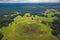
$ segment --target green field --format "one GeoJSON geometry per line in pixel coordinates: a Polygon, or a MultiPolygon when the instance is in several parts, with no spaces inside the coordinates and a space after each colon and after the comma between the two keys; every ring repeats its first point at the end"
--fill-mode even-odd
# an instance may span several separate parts
{"type": "MultiPolygon", "coordinates": [[[[58,17],[54,16],[55,17],[50,17],[55,14],[55,12],[54,14],[55,10],[53,11],[50,10],[54,10],[53,9],[49,10],[45,11],[46,12],[42,14],[47,15],[47,17],[42,16],[44,17],[36,15],[30,15],[30,13],[25,13],[25,15],[23,16],[18,15],[15,17],[13,22],[9,23],[9,25],[0,29],[0,33],[1,31],[4,36],[2,39],[3,40],[60,40],[55,36],[51,34],[53,33],[50,33],[54,30],[50,27],[49,23],[53,22],[53,21],[58,19],[58,17]]],[[[60,13],[58,12],[56,13],[58,14],[60,13]]],[[[17,14],[19,14],[18,11],[17,14]]],[[[13,16],[13,15],[14,14],[10,15],[13,16]]]]}

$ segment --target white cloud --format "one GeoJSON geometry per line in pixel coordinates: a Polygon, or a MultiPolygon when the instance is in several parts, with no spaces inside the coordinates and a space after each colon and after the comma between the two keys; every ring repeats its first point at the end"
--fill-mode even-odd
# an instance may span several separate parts
{"type": "Polygon", "coordinates": [[[36,2],[60,2],[60,0],[0,0],[0,2],[33,2],[31,3],[36,2]]]}

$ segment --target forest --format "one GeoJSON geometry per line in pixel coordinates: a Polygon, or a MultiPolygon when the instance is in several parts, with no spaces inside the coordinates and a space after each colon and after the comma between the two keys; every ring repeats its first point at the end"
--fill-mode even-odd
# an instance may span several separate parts
{"type": "MultiPolygon", "coordinates": [[[[55,9],[46,9],[45,11],[40,14],[42,15],[33,15],[29,13],[25,13],[23,16],[21,12],[17,12],[14,14],[7,15],[3,15],[3,17],[0,17],[0,40],[60,40],[60,12],[55,9]]],[[[38,13],[37,12],[37,14],[38,14],[38,13]]]]}

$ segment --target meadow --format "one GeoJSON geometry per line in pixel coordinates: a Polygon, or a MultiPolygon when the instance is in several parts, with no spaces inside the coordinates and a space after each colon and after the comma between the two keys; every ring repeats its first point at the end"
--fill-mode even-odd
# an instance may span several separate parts
{"type": "MultiPolygon", "coordinates": [[[[59,27],[60,26],[59,24],[60,24],[60,19],[59,16],[56,16],[56,15],[60,15],[60,12],[57,11],[57,10],[54,9],[47,9],[46,11],[44,11],[44,13],[42,13],[42,15],[39,16],[38,15],[32,15],[30,13],[26,13],[22,16],[20,15],[22,13],[16,12],[16,14],[11,14],[10,17],[15,17],[13,18],[13,21],[10,22],[8,23],[7,21],[6,23],[3,22],[2,24],[3,24],[3,26],[1,26],[1,28],[0,28],[0,35],[1,33],[3,34],[3,37],[0,37],[0,40],[60,40],[60,36],[59,35],[60,35],[60,27],[59,27]],[[9,24],[4,26],[4,24],[9,24]]],[[[8,19],[7,17],[9,17],[9,15],[4,15],[6,17],[6,19],[8,19]]],[[[11,19],[9,20],[10,21],[11,19]]],[[[0,19],[0,20],[2,20],[0,19]]],[[[5,19],[4,19],[5,20],[5,19]]]]}

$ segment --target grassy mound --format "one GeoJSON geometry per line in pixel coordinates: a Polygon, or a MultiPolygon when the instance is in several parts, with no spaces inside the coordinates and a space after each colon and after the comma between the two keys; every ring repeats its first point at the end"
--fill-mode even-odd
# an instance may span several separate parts
{"type": "Polygon", "coordinates": [[[4,36],[2,40],[58,40],[57,37],[54,36],[51,34],[51,31],[52,31],[48,24],[47,24],[47,22],[50,22],[51,21],[52,23],[53,19],[49,19],[50,17],[49,18],[46,18],[46,17],[39,17],[39,16],[35,16],[35,17],[32,16],[31,17],[28,15],[28,17],[25,16],[24,17],[18,16],[16,18],[14,18],[14,21],[8,25],[7,27],[4,27],[0,29],[0,30],[3,34],[4,36]],[[46,24],[41,23],[42,19],[43,21],[46,21],[46,24]],[[48,21],[46,20],[49,19],[48,21]],[[51,20],[52,20],[52,21],[51,20]],[[46,24],[47,24],[47,25],[46,24]]]}

